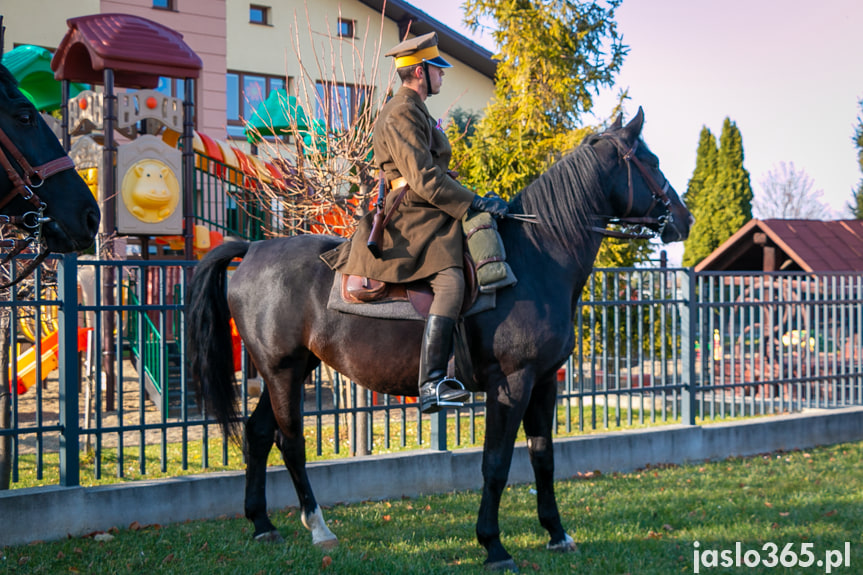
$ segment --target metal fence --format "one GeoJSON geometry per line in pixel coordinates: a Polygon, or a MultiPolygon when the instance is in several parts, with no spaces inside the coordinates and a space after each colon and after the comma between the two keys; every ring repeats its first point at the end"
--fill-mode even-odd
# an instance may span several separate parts
{"type": "MultiPolygon", "coordinates": [[[[555,427],[557,435],[671,423],[696,424],[712,421],[863,403],[863,357],[859,333],[863,318],[863,274],[694,273],[691,269],[646,269],[597,269],[591,276],[575,318],[576,348],[558,374],[559,391],[555,427]]],[[[12,341],[19,344],[11,354],[10,422],[0,426],[0,452],[10,453],[12,486],[57,484],[70,486],[243,466],[240,448],[224,440],[187,385],[184,349],[183,293],[194,261],[100,261],[72,256],[58,258],[0,303],[10,313],[12,341]]],[[[304,409],[309,460],[418,448],[449,449],[482,444],[484,428],[483,394],[463,408],[422,417],[410,398],[380,396],[358,387],[323,366],[305,386],[304,409]]],[[[239,380],[244,417],[254,408],[261,384],[244,358],[239,380]]]]}

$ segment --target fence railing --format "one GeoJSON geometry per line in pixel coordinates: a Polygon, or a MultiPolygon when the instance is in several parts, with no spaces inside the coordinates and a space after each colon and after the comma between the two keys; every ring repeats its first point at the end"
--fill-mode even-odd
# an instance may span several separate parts
{"type": "MultiPolygon", "coordinates": [[[[827,274],[695,273],[689,269],[645,269],[597,269],[591,276],[575,318],[575,349],[558,374],[558,404],[554,429],[558,435],[671,423],[696,424],[730,418],[759,416],[809,409],[863,404],[863,358],[859,330],[863,323],[863,274],[827,274]]],[[[184,292],[194,261],[102,261],[71,256],[60,257],[0,303],[12,318],[11,338],[23,344],[11,354],[12,388],[9,425],[0,427],[0,453],[9,452],[14,485],[76,485],[243,466],[240,448],[223,439],[214,421],[205,414],[188,384],[184,352],[184,292]],[[43,360],[51,345],[50,332],[57,330],[55,360],[43,360]],[[34,366],[31,379],[17,386],[26,364],[34,366]],[[32,363],[26,357],[28,344],[34,348],[32,363]]],[[[421,447],[444,449],[482,445],[485,412],[481,393],[463,408],[422,417],[412,399],[373,394],[323,367],[306,383],[303,397],[308,456],[312,460],[421,447]]],[[[243,417],[252,413],[261,385],[250,365],[244,365],[239,378],[243,417]]]]}

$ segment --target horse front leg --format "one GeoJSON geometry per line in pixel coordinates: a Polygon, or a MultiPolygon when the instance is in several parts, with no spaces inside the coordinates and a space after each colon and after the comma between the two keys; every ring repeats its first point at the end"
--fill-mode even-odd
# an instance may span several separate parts
{"type": "Polygon", "coordinates": [[[270,520],[267,512],[266,495],[266,472],[267,460],[274,441],[276,423],[266,385],[261,397],[252,415],[247,422],[245,428],[244,454],[246,459],[245,490],[244,508],[246,517],[254,524],[253,536],[257,541],[283,543],[283,538],[270,520]]]}
{"type": "Polygon", "coordinates": [[[561,552],[572,551],[576,549],[575,541],[563,529],[554,491],[554,458],[552,436],[553,416],[557,398],[556,382],[555,378],[549,378],[537,384],[533,391],[524,416],[524,427],[531,464],[534,471],[537,495],[537,511],[540,524],[549,532],[550,540],[547,545],[547,549],[561,552]]]}
{"type": "Polygon", "coordinates": [[[500,539],[499,516],[500,501],[506,485],[511,464],[515,440],[529,394],[530,384],[521,381],[513,385],[505,383],[499,386],[487,395],[486,406],[486,430],[482,464],[483,488],[476,529],[478,541],[487,551],[486,568],[490,570],[505,570],[518,571],[512,556],[506,551],[500,539]]]}

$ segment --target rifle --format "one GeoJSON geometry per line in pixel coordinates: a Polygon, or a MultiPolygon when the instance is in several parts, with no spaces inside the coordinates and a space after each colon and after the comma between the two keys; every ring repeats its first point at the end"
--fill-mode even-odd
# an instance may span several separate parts
{"type": "Polygon", "coordinates": [[[378,186],[378,195],[375,204],[376,208],[376,212],[373,217],[372,226],[367,245],[373,256],[376,258],[381,258],[381,247],[385,216],[384,210],[385,206],[386,182],[386,177],[382,169],[381,171],[378,186]]]}

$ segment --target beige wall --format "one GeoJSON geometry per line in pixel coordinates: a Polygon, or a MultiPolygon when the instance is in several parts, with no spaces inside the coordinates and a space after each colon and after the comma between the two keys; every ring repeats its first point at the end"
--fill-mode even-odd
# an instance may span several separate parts
{"type": "Polygon", "coordinates": [[[20,44],[32,44],[55,50],[67,31],[66,19],[73,17],[100,12],[100,0],[0,0],[0,12],[4,17],[3,24],[5,28],[5,50],[10,50],[20,44]]]}
{"type": "MultiPolygon", "coordinates": [[[[337,78],[342,82],[364,85],[374,84],[377,94],[384,94],[389,87],[397,89],[399,82],[392,68],[392,60],[382,55],[399,41],[397,24],[362,4],[351,0],[315,0],[307,4],[304,0],[264,0],[255,3],[271,6],[271,26],[249,24],[249,0],[177,0],[179,12],[153,9],[151,0],[0,0],[0,11],[4,16],[7,50],[22,42],[55,49],[67,32],[67,18],[102,12],[130,13],[158,22],[183,34],[184,40],[202,59],[204,67],[197,87],[198,129],[216,139],[226,138],[225,73],[229,70],[291,77],[295,88],[304,75],[310,88],[317,80],[337,78]],[[338,17],[357,21],[354,41],[335,38],[338,17]]],[[[428,107],[434,116],[443,117],[456,107],[481,113],[493,93],[493,81],[461,63],[453,54],[443,54],[455,67],[447,70],[442,93],[427,100],[428,107]]]]}
{"type": "MultiPolygon", "coordinates": [[[[179,12],[152,9],[152,0],[101,0],[101,13],[127,13],[154,21],[173,29],[182,34],[185,42],[202,60],[203,68],[196,87],[197,121],[197,130],[220,138],[224,136],[225,128],[225,90],[226,48],[224,40],[226,32],[225,8],[226,0],[177,0],[179,12]]],[[[72,3],[80,0],[59,0],[72,3]]]]}
{"type": "MultiPolygon", "coordinates": [[[[292,78],[292,87],[300,93],[303,76],[310,87],[318,80],[336,78],[340,81],[360,85],[374,85],[378,94],[386,93],[387,88],[397,88],[399,83],[392,67],[392,59],[382,57],[384,53],[399,42],[397,24],[388,18],[383,21],[379,13],[358,2],[331,0],[318,0],[308,3],[298,0],[271,0],[268,4],[271,8],[271,27],[248,23],[249,2],[245,0],[227,0],[228,44],[227,69],[275,75],[286,75],[292,78]],[[356,24],[354,41],[335,37],[338,18],[354,20],[356,24]]],[[[443,92],[426,102],[432,114],[442,118],[450,109],[461,108],[481,113],[493,93],[493,84],[490,79],[464,65],[455,56],[443,54],[455,67],[446,71],[443,92]]]]}

